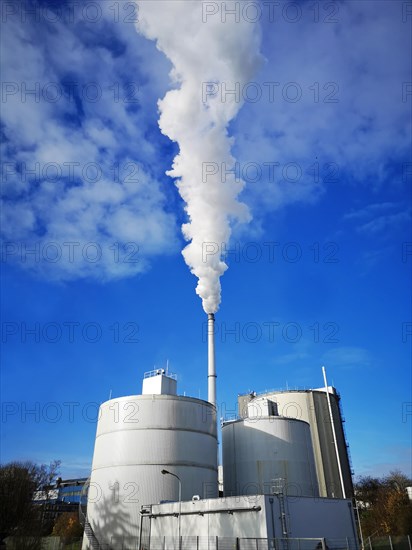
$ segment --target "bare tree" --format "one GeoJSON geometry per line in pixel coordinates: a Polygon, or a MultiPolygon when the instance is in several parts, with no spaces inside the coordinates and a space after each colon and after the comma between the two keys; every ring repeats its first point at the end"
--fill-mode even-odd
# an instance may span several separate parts
{"type": "Polygon", "coordinates": [[[47,502],[52,483],[58,474],[60,461],[54,461],[49,465],[37,465],[32,462],[13,462],[0,466],[0,544],[8,535],[19,539],[18,547],[22,549],[34,549],[39,547],[39,539],[44,531],[43,513],[44,507],[36,505],[33,498],[37,490],[45,493],[47,502]]]}

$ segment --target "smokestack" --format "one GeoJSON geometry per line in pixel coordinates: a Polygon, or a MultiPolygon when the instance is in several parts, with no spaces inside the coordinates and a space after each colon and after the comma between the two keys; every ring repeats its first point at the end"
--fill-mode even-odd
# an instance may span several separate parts
{"type": "Polygon", "coordinates": [[[213,313],[209,313],[208,316],[208,401],[216,406],[216,376],[215,359],[214,336],[214,323],[215,319],[213,313]]]}

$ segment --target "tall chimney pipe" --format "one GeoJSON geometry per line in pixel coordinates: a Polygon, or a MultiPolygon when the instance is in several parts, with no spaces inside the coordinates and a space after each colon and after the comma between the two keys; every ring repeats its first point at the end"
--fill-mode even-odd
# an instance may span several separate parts
{"type": "Polygon", "coordinates": [[[215,319],[213,313],[209,313],[208,316],[208,401],[216,406],[216,377],[215,358],[214,335],[214,323],[215,319]]]}

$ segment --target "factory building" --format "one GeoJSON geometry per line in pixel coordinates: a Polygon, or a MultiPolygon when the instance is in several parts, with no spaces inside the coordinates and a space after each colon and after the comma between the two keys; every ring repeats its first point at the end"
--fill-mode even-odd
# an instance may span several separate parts
{"type": "MultiPolygon", "coordinates": [[[[342,481],[340,454],[347,457],[337,393],[325,383],[327,389],[308,392],[281,392],[260,397],[249,395],[239,399],[244,418],[222,424],[223,472],[218,472],[218,454],[216,404],[216,375],[214,345],[214,314],[208,314],[208,401],[178,395],[176,376],[162,369],[145,373],[142,394],[112,399],[100,406],[88,496],[83,549],[181,550],[271,548],[304,548],[310,550],[332,548],[358,550],[358,544],[351,498],[340,498],[345,494],[344,485],[336,483],[336,467],[342,481]],[[222,478],[224,497],[218,499],[222,478]],[[321,498],[328,492],[332,498],[321,498]],[[296,410],[292,415],[291,403],[296,410]]],[[[351,488],[349,470],[348,497],[351,488]]]]}
{"type": "Polygon", "coordinates": [[[305,390],[271,391],[257,395],[253,392],[238,396],[238,407],[240,416],[245,419],[251,416],[257,417],[264,414],[261,404],[263,399],[275,402],[280,416],[308,422],[310,429],[320,496],[334,498],[353,498],[352,474],[347,444],[344,431],[340,403],[340,396],[334,387],[328,386],[327,393],[325,388],[305,390]],[[333,430],[331,420],[331,414],[333,419],[333,430]],[[250,405],[254,403],[254,410],[250,405]]]}
{"type": "Polygon", "coordinates": [[[143,548],[150,550],[157,548],[175,548],[177,539],[187,542],[181,548],[193,548],[203,547],[201,541],[207,540],[207,548],[214,548],[212,538],[221,549],[224,540],[236,548],[247,548],[240,539],[255,540],[255,549],[273,539],[328,539],[330,548],[338,541],[345,541],[345,548],[357,550],[356,530],[351,500],[320,498],[310,428],[306,421],[279,415],[280,406],[267,398],[248,403],[248,416],[243,419],[225,422],[222,427],[224,498],[218,498],[216,407],[203,400],[177,395],[176,376],[161,369],[144,374],[142,394],[112,399],[100,406],[89,491],[83,550],[98,548],[143,548]]]}
{"type": "Polygon", "coordinates": [[[34,504],[41,506],[42,512],[42,520],[53,521],[61,514],[65,512],[77,512],[83,495],[87,493],[87,478],[79,478],[63,480],[59,477],[54,484],[47,486],[42,490],[34,492],[33,499],[34,504]]]}

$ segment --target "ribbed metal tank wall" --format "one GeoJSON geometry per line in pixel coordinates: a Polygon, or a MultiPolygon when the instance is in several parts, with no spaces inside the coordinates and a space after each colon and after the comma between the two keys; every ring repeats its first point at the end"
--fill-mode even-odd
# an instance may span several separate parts
{"type": "Polygon", "coordinates": [[[281,478],[285,494],[307,496],[318,496],[318,486],[309,424],[305,422],[277,416],[269,416],[224,423],[222,430],[224,490],[225,496],[264,494],[271,493],[275,480],[281,478]]]}
{"type": "MultiPolygon", "coordinates": [[[[100,544],[136,543],[139,534],[141,505],[157,503],[164,500],[177,501],[179,492],[178,480],[170,475],[162,475],[160,470],[165,469],[178,475],[182,483],[182,500],[190,500],[194,494],[205,498],[218,497],[216,415],[215,408],[209,403],[193,398],[168,395],[140,395],[113,399],[102,404],[100,408],[92,468],[87,513],[89,523],[100,544]]],[[[83,548],[93,548],[85,535],[83,548]]]]}
{"type": "MultiPolygon", "coordinates": [[[[343,498],[335,448],[331,426],[331,422],[326,393],[324,389],[315,389],[313,390],[297,390],[270,392],[257,396],[258,400],[264,398],[275,401],[278,406],[278,411],[281,416],[293,418],[308,422],[311,428],[311,434],[315,457],[316,468],[320,491],[320,497],[343,498]]],[[[340,398],[335,388],[329,387],[329,392],[341,467],[344,481],[346,498],[353,498],[353,488],[347,443],[345,437],[339,403],[340,398]]],[[[256,399],[253,395],[243,395],[238,397],[239,410],[242,417],[248,416],[248,403],[256,399]]]]}

